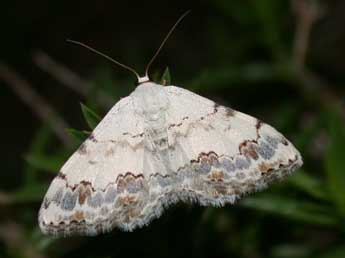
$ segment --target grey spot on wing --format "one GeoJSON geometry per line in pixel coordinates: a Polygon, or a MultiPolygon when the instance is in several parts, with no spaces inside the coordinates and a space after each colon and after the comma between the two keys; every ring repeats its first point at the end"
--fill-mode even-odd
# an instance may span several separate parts
{"type": "Polygon", "coordinates": [[[272,148],[273,146],[273,149],[276,149],[280,141],[279,139],[269,136],[265,136],[264,138],[268,143],[272,148]]]}
{"type": "Polygon", "coordinates": [[[227,159],[223,159],[221,162],[221,166],[225,169],[225,171],[229,172],[233,172],[235,170],[235,166],[231,160],[227,159]]]}
{"type": "Polygon", "coordinates": [[[242,180],[246,177],[244,173],[242,171],[241,173],[237,173],[236,176],[236,178],[242,180]]]}
{"type": "Polygon", "coordinates": [[[257,151],[262,158],[267,160],[272,158],[275,152],[266,142],[261,142],[259,146],[257,147],[257,151]]]}
{"type": "Polygon", "coordinates": [[[56,192],[51,200],[52,201],[56,203],[58,205],[60,204],[62,197],[63,193],[63,189],[62,187],[58,189],[57,192],[56,192]]]}
{"type": "Polygon", "coordinates": [[[143,186],[141,180],[132,180],[127,183],[127,191],[130,193],[136,193],[140,191],[141,189],[142,191],[143,186]]]}
{"type": "Polygon", "coordinates": [[[90,207],[97,208],[101,206],[104,200],[103,201],[103,197],[101,193],[99,192],[96,193],[96,194],[88,199],[87,202],[90,207]]]}
{"type": "Polygon", "coordinates": [[[105,206],[103,206],[100,211],[100,214],[105,217],[106,216],[108,215],[109,211],[109,209],[105,206]]]}
{"type": "Polygon", "coordinates": [[[173,183],[173,179],[169,177],[166,178],[160,175],[157,175],[157,178],[156,178],[159,185],[164,188],[172,184],[173,183]]]}
{"type": "Polygon", "coordinates": [[[210,159],[210,164],[211,162],[212,167],[217,168],[221,167],[220,166],[220,163],[218,159],[219,158],[215,156],[210,159]]]}
{"type": "Polygon", "coordinates": [[[209,173],[211,169],[211,165],[206,161],[208,160],[202,160],[198,169],[197,168],[197,172],[204,174],[205,174],[209,173]]]}
{"type": "Polygon", "coordinates": [[[104,200],[107,203],[112,203],[114,202],[117,195],[117,192],[115,188],[111,186],[109,187],[108,188],[105,195],[104,200]]]}
{"type": "MultiPolygon", "coordinates": [[[[186,169],[182,169],[178,171],[176,177],[175,176],[176,180],[175,183],[178,184],[182,183],[184,179],[185,179],[184,174],[186,174],[186,169]]],[[[194,169],[196,169],[195,166],[194,169]]]]}
{"type": "Polygon", "coordinates": [[[69,211],[74,209],[77,199],[77,195],[70,192],[66,192],[64,196],[61,204],[61,208],[64,210],[68,210],[69,211]]]}
{"type": "Polygon", "coordinates": [[[241,170],[246,169],[248,169],[250,167],[250,163],[249,159],[245,159],[245,158],[238,157],[235,162],[235,164],[236,168],[241,170]]]}

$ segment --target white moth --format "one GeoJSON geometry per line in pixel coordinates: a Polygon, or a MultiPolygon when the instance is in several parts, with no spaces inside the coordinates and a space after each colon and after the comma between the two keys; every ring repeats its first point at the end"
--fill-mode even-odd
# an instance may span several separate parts
{"type": "Polygon", "coordinates": [[[222,206],[228,203],[232,203],[245,194],[263,189],[275,180],[283,178],[302,165],[301,155],[289,141],[272,127],[253,117],[223,106],[189,91],[175,86],[165,86],[149,81],[147,74],[148,69],[172,31],[185,15],[178,20],[147,67],[145,77],[140,78],[134,70],[113,60],[118,64],[134,72],[138,76],[139,85],[129,96],[122,99],[112,108],[88,138],[67,161],[49,187],[39,212],[39,224],[43,233],[58,235],[94,235],[110,231],[116,227],[126,231],[130,231],[147,224],[153,219],[159,217],[166,207],[179,201],[198,203],[202,205],[222,206]]]}

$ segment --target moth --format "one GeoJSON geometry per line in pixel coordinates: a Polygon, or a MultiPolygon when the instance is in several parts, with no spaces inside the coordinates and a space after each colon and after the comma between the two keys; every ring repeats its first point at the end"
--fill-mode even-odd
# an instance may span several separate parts
{"type": "MultiPolygon", "coordinates": [[[[253,117],[219,104],[180,87],[160,85],[149,80],[148,73],[149,67],[176,26],[186,14],[184,14],[171,29],[147,67],[145,76],[141,77],[131,68],[111,59],[115,63],[133,72],[138,77],[138,86],[130,95],[117,102],[76,152],[68,159],[52,182],[45,196],[39,212],[39,225],[43,233],[55,235],[95,235],[111,231],[114,228],[130,231],[148,224],[155,218],[159,217],[165,208],[179,201],[197,203],[201,205],[223,206],[228,203],[232,204],[245,194],[261,190],[277,179],[282,179],[301,166],[303,162],[300,153],[284,136],[269,125],[253,117]]],[[[79,42],[72,41],[104,56],[110,58],[79,42]]]]}

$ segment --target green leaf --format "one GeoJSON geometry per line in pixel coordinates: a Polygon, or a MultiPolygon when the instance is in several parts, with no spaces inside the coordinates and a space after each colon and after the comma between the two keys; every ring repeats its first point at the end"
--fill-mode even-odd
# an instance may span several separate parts
{"type": "Polygon", "coordinates": [[[41,201],[44,195],[47,190],[47,185],[40,183],[35,183],[33,184],[29,184],[24,186],[17,191],[11,194],[12,200],[15,203],[23,203],[41,201]]]}
{"type": "Polygon", "coordinates": [[[268,49],[272,51],[273,56],[277,58],[281,58],[282,54],[286,51],[283,48],[283,44],[281,32],[282,31],[281,27],[281,23],[277,21],[279,21],[279,15],[283,12],[284,8],[284,4],[278,1],[272,0],[264,0],[260,1],[252,0],[250,2],[253,8],[256,12],[257,19],[259,24],[258,29],[262,40],[266,45],[268,49]]]}
{"type": "Polygon", "coordinates": [[[66,158],[60,155],[56,155],[50,156],[41,154],[39,155],[28,154],[25,159],[28,163],[35,168],[41,170],[55,173],[59,170],[65,159],[66,158]]]}
{"type": "Polygon", "coordinates": [[[313,246],[310,246],[304,243],[303,244],[287,243],[285,244],[281,244],[273,247],[271,251],[272,256],[276,258],[298,258],[311,257],[312,253],[314,250],[313,246]]]}
{"type": "Polygon", "coordinates": [[[36,243],[36,246],[38,250],[43,251],[47,250],[50,246],[54,245],[59,239],[56,237],[52,236],[48,236],[44,235],[40,232],[42,236],[42,237],[38,243],[36,243]]]}
{"type": "MultiPolygon", "coordinates": [[[[47,149],[51,142],[52,134],[51,128],[46,124],[41,126],[34,136],[32,140],[29,148],[28,153],[26,156],[37,156],[46,153],[47,149]]],[[[37,174],[39,173],[38,169],[34,166],[25,166],[23,176],[24,174],[24,184],[28,184],[37,180],[37,174]]]]}
{"type": "Polygon", "coordinates": [[[329,200],[329,196],[326,187],[325,183],[315,176],[313,176],[306,172],[302,170],[300,170],[296,173],[295,173],[289,177],[288,181],[296,187],[306,193],[315,198],[323,200],[329,200]]]}
{"type": "Polygon", "coordinates": [[[338,224],[338,218],[333,215],[333,211],[328,207],[310,202],[300,200],[281,196],[266,194],[260,194],[255,197],[248,197],[242,200],[240,203],[242,206],[259,210],[282,216],[292,220],[300,221],[305,223],[328,226],[333,226],[338,224]]]}
{"type": "Polygon", "coordinates": [[[83,130],[83,131],[71,128],[70,128],[66,129],[66,130],[74,139],[80,143],[84,141],[90,134],[90,132],[83,130]]]}
{"type": "Polygon", "coordinates": [[[332,195],[334,203],[337,205],[339,211],[345,216],[345,158],[344,154],[345,138],[345,124],[338,115],[335,114],[331,116],[329,130],[330,141],[328,147],[326,157],[326,171],[328,179],[328,185],[331,196],[332,195]]]}
{"type": "Polygon", "coordinates": [[[323,258],[344,258],[345,256],[345,246],[340,246],[342,247],[335,248],[332,250],[318,257],[323,258]]]}
{"type": "Polygon", "coordinates": [[[98,115],[92,110],[88,107],[82,103],[80,103],[83,115],[85,120],[90,128],[93,130],[101,120],[100,116],[98,115]]]}
{"type": "Polygon", "coordinates": [[[167,67],[164,72],[161,78],[161,84],[167,86],[167,85],[171,85],[171,75],[168,67],[167,67]]]}

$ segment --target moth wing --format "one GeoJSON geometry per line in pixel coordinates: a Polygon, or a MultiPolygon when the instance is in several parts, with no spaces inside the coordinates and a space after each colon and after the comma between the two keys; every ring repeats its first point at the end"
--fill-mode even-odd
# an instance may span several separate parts
{"type": "Polygon", "coordinates": [[[68,160],[63,166],[58,174],[52,182],[46,194],[39,213],[39,225],[44,233],[59,235],[69,235],[73,234],[86,235],[93,235],[110,230],[116,226],[121,226],[128,213],[136,211],[127,211],[123,207],[134,201],[138,201],[142,196],[147,190],[147,186],[143,180],[143,163],[145,155],[143,145],[143,122],[141,117],[135,114],[131,97],[129,96],[119,101],[108,113],[95,129],[90,136],[68,160]]]}
{"type": "Polygon", "coordinates": [[[202,204],[222,205],[228,202],[232,203],[244,194],[264,188],[271,182],[287,175],[302,165],[302,159],[300,154],[292,144],[280,133],[272,127],[253,117],[226,107],[217,104],[210,100],[184,89],[173,86],[165,87],[171,105],[167,114],[169,142],[174,147],[171,155],[174,165],[173,170],[179,178],[184,178],[180,189],[182,198],[191,199],[202,204]]]}

